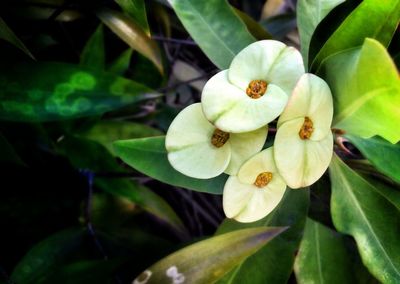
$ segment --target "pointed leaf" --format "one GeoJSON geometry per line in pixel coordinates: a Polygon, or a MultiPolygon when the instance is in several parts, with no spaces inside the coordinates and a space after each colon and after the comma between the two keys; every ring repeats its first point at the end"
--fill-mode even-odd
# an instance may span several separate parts
{"type": "Polygon", "coordinates": [[[343,129],[350,134],[359,136],[363,138],[368,138],[375,135],[379,135],[392,143],[397,143],[400,139],[400,132],[398,128],[398,121],[400,121],[400,113],[398,107],[400,104],[400,83],[397,70],[390,56],[382,45],[374,39],[366,39],[362,47],[343,52],[329,58],[324,66],[323,76],[331,88],[334,99],[334,108],[335,112],[334,116],[333,125],[337,128],[343,129]]]}
{"type": "Polygon", "coordinates": [[[218,194],[222,194],[224,184],[227,178],[226,174],[215,178],[206,180],[197,179],[188,177],[176,171],[170,164],[167,158],[167,152],[165,148],[165,136],[160,137],[146,138],[141,139],[123,140],[114,142],[114,149],[117,155],[126,163],[135,169],[153,178],[161,181],[165,183],[190,189],[197,191],[218,194]]]}
{"type": "Polygon", "coordinates": [[[253,255],[239,265],[217,283],[222,284],[263,283],[286,283],[291,275],[293,269],[294,257],[302,237],[303,230],[308,210],[309,198],[309,189],[298,189],[294,190],[288,188],[282,200],[276,209],[263,219],[257,222],[245,224],[226,219],[216,233],[221,233],[239,229],[261,226],[289,226],[288,230],[277,237],[253,255]]]}
{"type": "Polygon", "coordinates": [[[332,218],[335,226],[340,232],[352,235],[355,239],[363,262],[372,274],[383,283],[398,283],[400,280],[400,244],[397,239],[400,233],[400,214],[396,207],[391,204],[388,200],[377,191],[375,187],[360,176],[345,164],[335,155],[330,168],[330,172],[332,183],[332,189],[331,208],[332,218]]]}
{"type": "Polygon", "coordinates": [[[285,228],[273,228],[260,227],[254,228],[239,230],[207,239],[189,246],[170,255],[153,265],[136,278],[138,282],[143,279],[147,279],[146,284],[159,283],[184,283],[184,281],[190,283],[213,283],[246,258],[254,253],[269,241],[285,230],[285,228]]]}
{"type": "Polygon", "coordinates": [[[108,70],[110,72],[114,74],[122,76],[128,70],[133,52],[133,50],[131,49],[127,49],[127,50],[120,54],[109,67],[108,70]]]}
{"type": "Polygon", "coordinates": [[[397,27],[400,16],[400,1],[398,0],[391,1],[371,0],[363,0],[360,4],[340,25],[327,41],[313,60],[311,69],[317,70],[323,60],[332,55],[343,50],[356,47],[362,45],[365,38],[369,37],[377,40],[386,47],[388,46],[397,27]]]}
{"type": "Polygon", "coordinates": [[[130,80],[97,70],[89,69],[65,63],[36,63],[34,64],[19,64],[12,66],[0,66],[1,71],[0,80],[0,100],[0,119],[19,121],[42,121],[61,120],[100,114],[146,99],[157,97],[149,88],[130,80]]]}
{"type": "Polygon", "coordinates": [[[103,26],[101,23],[96,30],[89,39],[83,49],[80,60],[80,64],[89,68],[100,70],[105,70],[105,54],[104,39],[103,26]]]}
{"type": "Polygon", "coordinates": [[[299,0],[297,3],[297,20],[299,32],[301,48],[301,53],[303,57],[305,67],[307,68],[308,64],[308,59],[309,47],[311,40],[311,38],[316,28],[323,18],[335,7],[341,3],[342,3],[346,0],[299,0]]]}
{"type": "Polygon", "coordinates": [[[343,236],[319,223],[311,219],[307,219],[304,234],[294,267],[296,276],[297,282],[301,284],[312,283],[348,283],[350,284],[355,282],[351,259],[349,254],[346,249],[345,241],[343,236]]]}
{"type": "Polygon", "coordinates": [[[223,69],[228,68],[234,56],[240,51],[255,40],[255,39],[248,31],[245,25],[235,13],[226,0],[210,0],[206,1],[186,0],[168,0],[179,18],[186,29],[203,51],[218,68],[223,69]]]}
{"type": "Polygon", "coordinates": [[[119,37],[127,44],[132,48],[140,53],[152,61],[159,71],[163,74],[163,69],[161,55],[160,51],[156,42],[151,39],[139,25],[134,22],[131,18],[123,14],[116,11],[110,10],[105,8],[97,12],[97,15],[103,23],[107,26],[119,37]]]}
{"type": "Polygon", "coordinates": [[[144,30],[146,34],[150,35],[150,31],[146,13],[146,9],[144,0],[115,0],[118,4],[123,10],[124,12],[134,19],[135,22],[144,30]]]}
{"type": "Polygon", "coordinates": [[[363,139],[357,136],[351,135],[345,135],[362,153],[377,169],[399,183],[400,183],[400,144],[392,144],[385,140],[377,136],[373,137],[369,139],[363,139]]]}

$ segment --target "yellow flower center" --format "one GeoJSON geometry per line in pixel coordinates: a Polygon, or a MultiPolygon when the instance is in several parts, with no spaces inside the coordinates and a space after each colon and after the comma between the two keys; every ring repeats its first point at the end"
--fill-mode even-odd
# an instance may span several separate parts
{"type": "Polygon", "coordinates": [[[313,122],[312,121],[309,117],[305,117],[304,120],[304,122],[299,132],[299,137],[303,140],[309,139],[311,136],[314,130],[313,126],[313,122]]]}
{"type": "Polygon", "coordinates": [[[213,145],[218,148],[222,147],[228,140],[230,136],[230,134],[221,130],[217,129],[215,129],[212,135],[211,140],[212,145],[213,145]]]}
{"type": "Polygon", "coordinates": [[[267,89],[268,84],[266,81],[262,80],[252,80],[249,84],[246,90],[246,94],[250,97],[254,99],[257,99],[263,96],[265,93],[267,89]]]}
{"type": "Polygon", "coordinates": [[[270,172],[261,172],[257,177],[254,183],[254,185],[260,188],[262,188],[266,186],[272,180],[273,176],[274,175],[270,172]]]}

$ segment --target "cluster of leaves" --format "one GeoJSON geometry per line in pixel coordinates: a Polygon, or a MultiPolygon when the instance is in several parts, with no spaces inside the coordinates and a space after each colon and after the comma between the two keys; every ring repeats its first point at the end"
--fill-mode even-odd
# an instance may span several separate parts
{"type": "Polygon", "coordinates": [[[297,24],[300,37],[296,37],[293,2],[287,0],[275,15],[268,12],[277,1],[269,0],[264,8],[267,17],[256,23],[263,1],[187,0],[154,1],[130,0],[100,1],[22,0],[0,3],[1,70],[0,77],[0,160],[3,177],[0,202],[1,224],[4,231],[0,249],[0,273],[6,283],[131,283],[135,277],[137,283],[180,283],[185,280],[197,283],[283,283],[295,280],[300,283],[371,283],[375,282],[396,283],[400,281],[400,223],[400,132],[397,125],[400,120],[400,88],[398,70],[400,54],[398,25],[400,17],[400,1],[360,0],[297,0],[297,24]],[[204,81],[216,72],[216,68],[226,69],[235,55],[250,43],[268,37],[300,45],[307,71],[316,74],[329,83],[334,99],[335,154],[327,174],[309,189],[287,191],[278,207],[267,217],[255,223],[243,224],[221,217],[220,197],[227,176],[206,180],[190,178],[175,171],[168,162],[163,134],[179,109],[198,100],[204,81]],[[213,236],[181,249],[182,245],[215,232],[213,236]],[[120,158],[136,170],[125,168],[116,157],[120,158]]]}

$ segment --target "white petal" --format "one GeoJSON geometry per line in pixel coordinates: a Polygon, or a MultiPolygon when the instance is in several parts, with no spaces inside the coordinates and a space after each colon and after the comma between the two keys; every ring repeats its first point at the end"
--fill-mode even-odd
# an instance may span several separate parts
{"type": "Polygon", "coordinates": [[[231,152],[229,141],[223,146],[219,148],[214,147],[211,143],[211,137],[215,128],[212,124],[207,121],[202,112],[200,102],[189,106],[179,113],[169,127],[166,137],[166,148],[168,152],[168,158],[172,166],[178,171],[190,177],[205,179],[214,177],[222,173],[228,165],[230,160],[231,152]]]}
{"type": "Polygon", "coordinates": [[[333,104],[331,91],[325,81],[312,74],[304,74],[300,79],[293,92],[278,122],[278,128],[287,121],[298,118],[307,116],[312,120],[314,129],[310,139],[316,141],[323,139],[330,131],[330,127],[332,122],[333,112],[333,104]]]}
{"type": "Polygon", "coordinates": [[[236,175],[239,169],[243,164],[247,160],[254,155],[260,151],[265,143],[267,137],[268,131],[268,127],[263,127],[252,132],[238,133],[233,133],[230,135],[229,142],[231,146],[231,159],[227,169],[224,172],[230,175],[236,175]]]}
{"type": "Polygon", "coordinates": [[[242,183],[249,184],[253,184],[260,173],[265,172],[271,172],[274,176],[279,174],[274,160],[273,151],[273,146],[266,149],[255,155],[243,164],[238,173],[238,178],[242,183]]]}
{"type": "Polygon", "coordinates": [[[304,140],[300,139],[298,134],[303,122],[303,118],[299,118],[288,121],[281,125],[276,134],[274,145],[274,154],[276,165],[281,175],[289,187],[294,188],[299,188],[311,185],[321,177],[328,167],[333,153],[333,139],[331,131],[328,133],[324,139],[320,141],[304,140]]]}
{"type": "Polygon", "coordinates": [[[297,50],[292,47],[288,47],[281,42],[273,40],[262,40],[254,43],[243,49],[233,60],[229,69],[229,80],[244,91],[252,80],[263,80],[279,86],[289,97],[297,81],[304,72],[304,67],[301,55],[297,50]]]}
{"type": "Polygon", "coordinates": [[[253,222],[261,219],[270,213],[279,203],[283,196],[286,189],[286,185],[281,178],[274,178],[265,188],[259,188],[251,184],[242,184],[236,176],[230,176],[227,181],[224,188],[223,199],[223,208],[225,213],[228,218],[233,218],[240,222],[253,222]]]}
{"type": "Polygon", "coordinates": [[[228,80],[226,70],[218,73],[209,80],[203,90],[202,97],[202,101],[203,111],[207,119],[214,124],[218,128],[224,131],[234,133],[250,132],[266,125],[280,115],[286,105],[287,97],[283,91],[278,87],[272,84],[268,85],[266,93],[261,98],[253,99],[247,96],[245,92],[234,86],[228,80]]]}

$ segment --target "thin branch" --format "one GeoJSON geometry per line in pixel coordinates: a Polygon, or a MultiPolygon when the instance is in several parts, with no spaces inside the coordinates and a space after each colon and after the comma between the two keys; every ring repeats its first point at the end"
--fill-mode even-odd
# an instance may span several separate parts
{"type": "Polygon", "coordinates": [[[174,43],[178,44],[187,45],[198,46],[196,45],[198,44],[191,40],[177,39],[172,38],[168,38],[161,36],[153,35],[152,38],[153,40],[170,43],[174,43]]]}

